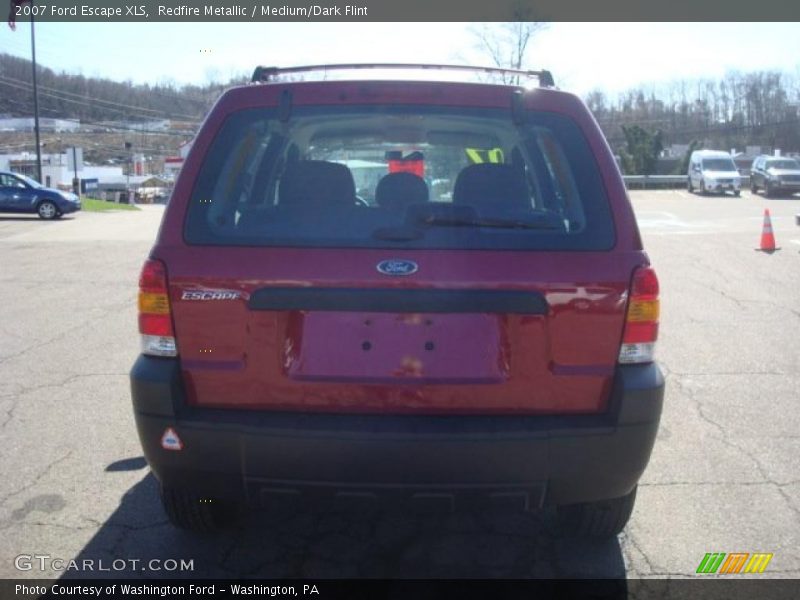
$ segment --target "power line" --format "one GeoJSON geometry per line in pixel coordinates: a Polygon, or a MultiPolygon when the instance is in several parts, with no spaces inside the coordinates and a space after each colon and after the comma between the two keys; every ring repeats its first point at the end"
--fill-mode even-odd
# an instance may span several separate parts
{"type": "MultiPolygon", "coordinates": [[[[172,86],[157,84],[153,86],[146,84],[138,84],[133,87],[150,95],[155,95],[165,98],[194,103],[205,112],[210,104],[210,100],[188,95],[188,91],[173,93],[162,91],[166,89],[176,89],[172,86]]],[[[57,73],[50,68],[39,65],[36,69],[44,75],[52,78],[67,77],[73,81],[79,79],[88,84],[97,84],[104,85],[109,83],[117,85],[126,85],[123,83],[104,78],[88,77],[81,74],[75,74],[57,73]]],[[[183,89],[192,88],[197,89],[199,93],[212,93],[217,95],[230,84],[211,84],[206,90],[198,86],[185,85],[183,89]]],[[[0,53],[0,60],[7,58],[24,63],[31,63],[27,58],[9,53],[0,53]]],[[[23,49],[23,44],[17,44],[20,54],[26,54],[29,50],[23,49]]],[[[16,37],[11,35],[10,41],[16,42],[16,37]]],[[[42,33],[37,31],[37,38],[42,37],[42,33]]],[[[48,53],[49,49],[45,44],[44,52],[48,53]]],[[[53,46],[58,44],[49,44],[53,46]]]]}
{"type": "MultiPolygon", "coordinates": [[[[127,115],[137,116],[154,119],[160,116],[173,119],[197,121],[199,117],[180,114],[174,114],[163,112],[159,113],[154,109],[140,108],[105,100],[89,98],[68,92],[64,92],[43,86],[39,86],[41,90],[40,94],[62,101],[93,108],[105,110],[127,115]],[[145,114],[144,110],[157,113],[155,114],[145,114]],[[73,96],[81,99],[77,100],[66,96],[73,96]]],[[[32,88],[30,83],[0,76],[0,84],[10,87],[30,92],[32,88]]]]}
{"type": "MultiPolygon", "coordinates": [[[[40,92],[40,94],[49,97],[51,97],[64,102],[68,102],[84,106],[87,106],[97,108],[96,106],[93,107],[92,104],[82,101],[75,100],[68,98],[64,98],[49,92],[40,92]]],[[[10,87],[30,91],[30,87],[16,84],[0,80],[0,85],[4,85],[10,87]]],[[[99,107],[113,112],[125,114],[129,114],[132,111],[116,109],[108,107],[99,107]]]]}
{"type": "MultiPolygon", "coordinates": [[[[85,100],[98,103],[103,103],[126,108],[137,111],[148,112],[152,112],[158,114],[170,114],[160,110],[126,104],[99,98],[90,98],[84,94],[80,94],[46,86],[39,85],[40,89],[47,90],[54,93],[67,96],[76,97],[85,100]]],[[[31,87],[27,81],[6,76],[0,75],[0,80],[4,80],[8,82],[25,85],[31,87]]],[[[197,115],[192,116],[176,113],[171,116],[192,119],[198,119],[197,115]]]]}

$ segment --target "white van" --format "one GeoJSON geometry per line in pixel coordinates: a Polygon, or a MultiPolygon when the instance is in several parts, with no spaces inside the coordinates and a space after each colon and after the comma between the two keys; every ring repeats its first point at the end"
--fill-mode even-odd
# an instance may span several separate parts
{"type": "Polygon", "coordinates": [[[687,187],[689,192],[698,191],[703,194],[732,192],[735,196],[739,196],[741,191],[741,176],[729,152],[708,150],[699,150],[693,152],[690,159],[687,176],[687,187]]]}

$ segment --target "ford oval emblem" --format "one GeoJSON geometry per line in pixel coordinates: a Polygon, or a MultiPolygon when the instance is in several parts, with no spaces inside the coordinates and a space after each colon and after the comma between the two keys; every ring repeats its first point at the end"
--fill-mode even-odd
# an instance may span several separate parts
{"type": "Polygon", "coordinates": [[[381,261],[377,266],[377,271],[386,275],[401,276],[410,275],[418,271],[418,264],[410,260],[394,259],[381,261]]]}

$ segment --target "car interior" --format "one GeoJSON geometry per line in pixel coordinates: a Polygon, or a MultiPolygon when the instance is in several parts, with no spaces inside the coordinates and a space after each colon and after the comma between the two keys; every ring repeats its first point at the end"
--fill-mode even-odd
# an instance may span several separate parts
{"type": "Polygon", "coordinates": [[[571,154],[588,151],[579,134],[564,131],[561,124],[545,120],[517,125],[503,111],[460,112],[412,112],[408,107],[398,114],[382,112],[382,107],[341,109],[341,114],[318,108],[304,112],[296,111],[288,122],[282,122],[269,110],[242,111],[227,121],[210,147],[194,193],[196,201],[186,226],[207,243],[282,245],[380,246],[382,241],[417,241],[424,247],[528,247],[561,236],[595,240],[595,231],[609,230],[606,204],[600,201],[596,171],[573,168],[582,162],[571,154]],[[592,231],[593,218],[607,221],[592,231]]]}

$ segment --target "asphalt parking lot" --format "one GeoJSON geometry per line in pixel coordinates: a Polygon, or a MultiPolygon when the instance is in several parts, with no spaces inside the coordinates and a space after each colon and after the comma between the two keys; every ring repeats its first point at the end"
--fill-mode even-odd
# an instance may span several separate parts
{"type": "Polygon", "coordinates": [[[741,198],[692,196],[683,191],[637,191],[631,193],[647,249],[662,282],[662,317],[658,356],[668,381],[661,431],[629,527],[617,540],[595,544],[555,536],[547,514],[524,515],[459,513],[448,515],[313,513],[256,514],[228,532],[204,538],[177,531],[166,523],[137,439],[130,408],[127,373],[138,352],[135,309],[138,271],[159,225],[161,207],[145,207],[141,212],[86,213],[54,222],[0,215],[0,506],[0,578],[61,576],[54,569],[18,571],[14,563],[18,554],[99,560],[108,568],[114,559],[139,560],[138,568],[126,563],[124,571],[84,572],[84,576],[299,577],[641,577],[692,576],[706,552],[769,552],[775,555],[763,576],[800,578],[800,320],[800,230],[793,217],[800,212],[800,199],[767,199],[744,192],[741,198]],[[772,254],[757,252],[764,207],[770,208],[779,250],[772,254]],[[140,571],[141,565],[152,559],[193,559],[193,572],[140,571]]]}

